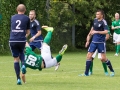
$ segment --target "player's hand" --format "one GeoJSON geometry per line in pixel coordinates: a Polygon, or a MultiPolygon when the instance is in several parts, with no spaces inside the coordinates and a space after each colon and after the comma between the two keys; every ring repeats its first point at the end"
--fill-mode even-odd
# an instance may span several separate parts
{"type": "Polygon", "coordinates": [[[34,36],[28,40],[31,42],[33,42],[35,38],[34,36]]]}
{"type": "Polygon", "coordinates": [[[91,35],[93,35],[97,33],[98,33],[98,31],[94,31],[94,29],[91,33],[91,35]]]}
{"type": "Polygon", "coordinates": [[[85,45],[85,48],[87,48],[89,44],[88,40],[85,45]]]}
{"type": "Polygon", "coordinates": [[[119,29],[120,27],[120,26],[116,26],[115,29],[119,29]]]}

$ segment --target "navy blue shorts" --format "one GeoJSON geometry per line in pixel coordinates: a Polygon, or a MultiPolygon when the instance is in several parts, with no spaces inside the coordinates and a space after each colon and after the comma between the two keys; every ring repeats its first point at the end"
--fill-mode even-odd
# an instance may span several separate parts
{"type": "Polygon", "coordinates": [[[42,42],[44,41],[41,41],[37,42],[30,42],[29,44],[32,49],[33,52],[35,50],[33,49],[39,48],[37,49],[41,50],[42,42]]]}
{"type": "Polygon", "coordinates": [[[106,51],[106,47],[105,43],[94,43],[92,41],[89,47],[88,52],[95,52],[96,49],[98,49],[98,53],[105,53],[106,51]]]}
{"type": "Polygon", "coordinates": [[[13,56],[14,58],[15,56],[15,58],[20,56],[20,54],[24,53],[24,50],[26,42],[10,42],[9,44],[11,51],[11,52],[13,56]]]}

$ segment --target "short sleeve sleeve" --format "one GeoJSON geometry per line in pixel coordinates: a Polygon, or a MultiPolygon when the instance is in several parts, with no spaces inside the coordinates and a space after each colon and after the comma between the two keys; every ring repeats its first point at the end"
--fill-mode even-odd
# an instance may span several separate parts
{"type": "Polygon", "coordinates": [[[30,19],[28,17],[27,29],[27,30],[30,29],[30,19]]]}
{"type": "Polygon", "coordinates": [[[112,22],[112,26],[114,27],[114,22],[112,22]]]}
{"type": "Polygon", "coordinates": [[[108,30],[108,26],[106,20],[103,20],[103,26],[104,30],[108,30]]]}
{"type": "Polygon", "coordinates": [[[42,30],[41,29],[40,23],[36,20],[35,19],[36,25],[37,32],[38,31],[42,30]]]}

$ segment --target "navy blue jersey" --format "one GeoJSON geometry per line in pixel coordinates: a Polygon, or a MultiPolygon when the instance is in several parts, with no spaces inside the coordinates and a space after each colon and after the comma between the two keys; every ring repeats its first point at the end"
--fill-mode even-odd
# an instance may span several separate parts
{"type": "Polygon", "coordinates": [[[26,34],[26,30],[30,29],[30,21],[29,17],[23,14],[15,14],[17,15],[13,15],[11,18],[11,25],[10,38],[9,42],[25,42],[26,40],[26,36],[25,38],[26,34]]]}
{"type": "MultiPolygon", "coordinates": [[[[35,20],[30,23],[30,29],[31,37],[32,37],[37,34],[38,31],[41,30],[41,27],[39,22],[35,19],[35,20]]],[[[35,42],[43,40],[43,38],[42,35],[39,36],[34,39],[34,43],[35,42]]]]}
{"type": "MultiPolygon", "coordinates": [[[[94,19],[93,26],[93,30],[97,31],[101,31],[108,30],[108,26],[106,20],[102,19],[104,20],[98,21],[98,19],[94,19]]],[[[92,42],[97,43],[104,43],[105,41],[106,34],[94,34],[92,40],[92,42]]]]}

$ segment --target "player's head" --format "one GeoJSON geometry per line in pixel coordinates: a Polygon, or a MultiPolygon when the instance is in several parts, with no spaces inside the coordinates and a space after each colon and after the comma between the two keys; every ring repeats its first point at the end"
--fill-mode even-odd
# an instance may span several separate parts
{"type": "Polygon", "coordinates": [[[23,13],[24,14],[26,10],[26,8],[24,4],[20,4],[17,6],[17,10],[18,14],[21,13],[23,13]]]}
{"type": "Polygon", "coordinates": [[[98,19],[102,19],[105,18],[105,15],[103,10],[97,10],[96,15],[97,20],[98,19]]]}
{"type": "Polygon", "coordinates": [[[31,10],[29,13],[29,16],[30,20],[34,20],[36,16],[36,14],[35,10],[31,10]]]}
{"type": "Polygon", "coordinates": [[[119,18],[119,13],[115,13],[115,19],[118,20],[119,18]]]}

